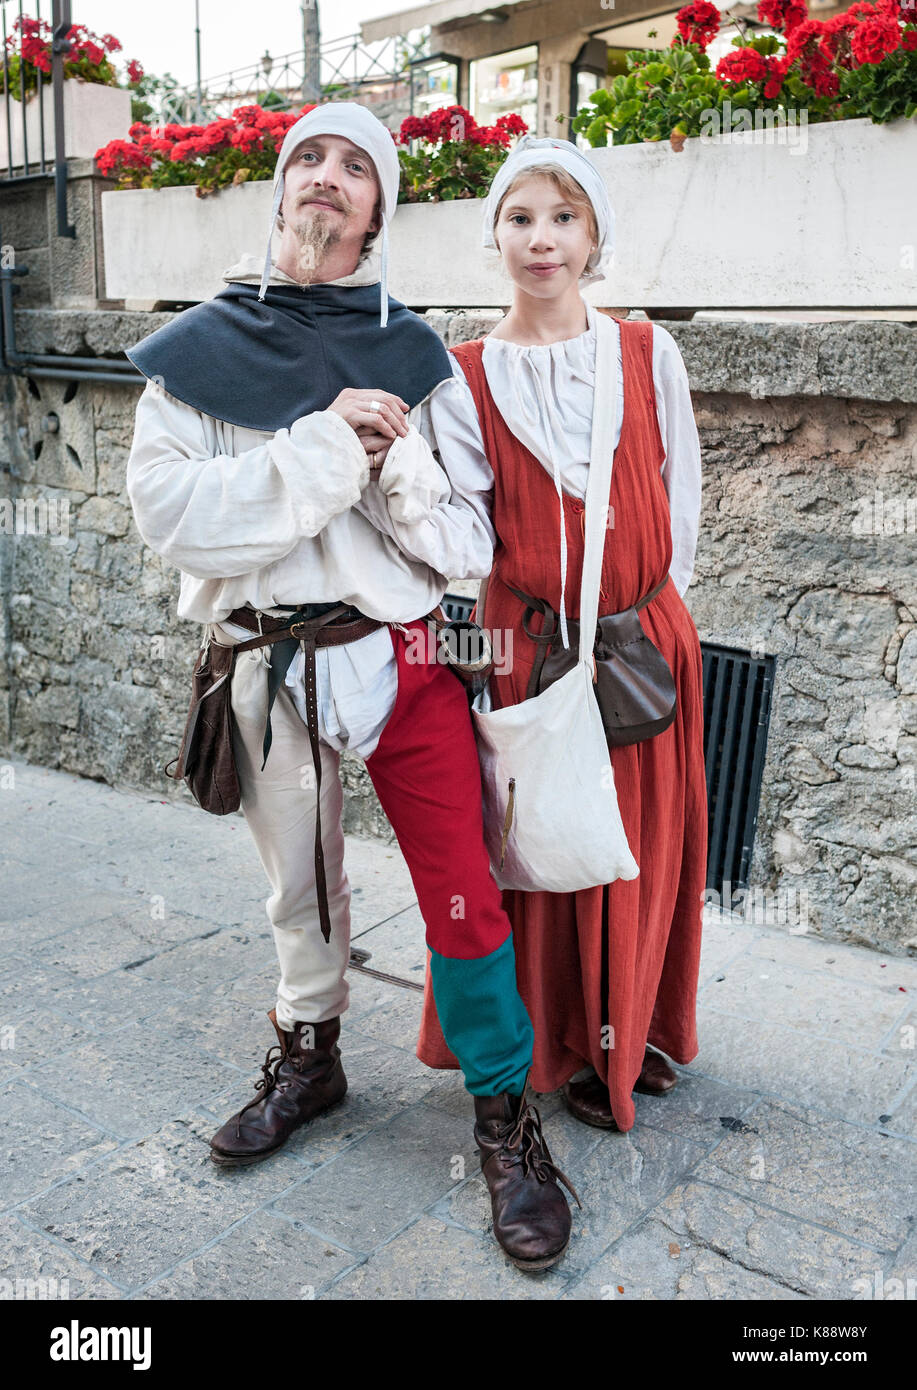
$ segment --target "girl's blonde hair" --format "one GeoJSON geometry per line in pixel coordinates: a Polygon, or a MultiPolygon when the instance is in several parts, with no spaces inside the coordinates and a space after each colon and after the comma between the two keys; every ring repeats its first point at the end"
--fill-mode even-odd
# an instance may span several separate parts
{"type": "Polygon", "coordinates": [[[581,186],[567,171],[558,165],[547,162],[543,164],[533,165],[520,171],[507,187],[496,208],[493,223],[495,232],[502,208],[506,199],[520,183],[533,176],[542,176],[549,179],[574,207],[586,214],[589,233],[593,241],[598,243],[598,228],[594,209],[591,201],[581,186]]]}

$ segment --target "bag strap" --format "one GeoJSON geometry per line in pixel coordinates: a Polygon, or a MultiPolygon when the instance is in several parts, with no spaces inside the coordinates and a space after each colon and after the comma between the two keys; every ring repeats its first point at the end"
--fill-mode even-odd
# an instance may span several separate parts
{"type": "Polygon", "coordinates": [[[547,601],[530,596],[511,585],[507,585],[508,590],[526,604],[522,622],[524,632],[536,646],[535,657],[527,688],[526,698],[531,699],[539,693],[541,675],[547,656],[547,651],[553,644],[558,635],[559,627],[556,613],[547,601]],[[536,610],[543,615],[543,627],[540,633],[533,633],[528,625],[536,610]]]}
{"type": "Polygon", "coordinates": [[[485,623],[484,612],[485,608],[487,591],[490,578],[490,573],[482,579],[476,604],[477,615],[476,620],[479,626],[484,627],[485,623]]]}
{"type": "Polygon", "coordinates": [[[614,335],[622,329],[599,310],[591,310],[595,316],[596,346],[590,462],[586,494],[584,531],[585,541],[580,600],[579,660],[591,665],[598,614],[599,590],[607,524],[614,451],[612,445],[617,402],[617,375],[614,356],[614,335]]]}

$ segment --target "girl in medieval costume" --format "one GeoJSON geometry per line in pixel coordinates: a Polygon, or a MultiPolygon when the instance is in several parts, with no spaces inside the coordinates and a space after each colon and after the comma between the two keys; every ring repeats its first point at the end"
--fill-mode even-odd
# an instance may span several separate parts
{"type": "MultiPolygon", "coordinates": [[[[703,740],[702,660],[697,631],[682,598],[693,571],[700,502],[700,451],[684,363],[670,333],[650,322],[615,319],[618,384],[614,460],[599,602],[599,616],[618,613],[651,596],[638,613],[642,629],[663,655],[674,677],[678,704],[674,722],[653,737],[609,750],[621,816],[640,876],[570,893],[503,891],[503,905],[513,925],[518,986],[536,1030],[531,1082],[538,1092],[562,1089],[569,1111],[588,1124],[627,1132],[635,1122],[633,1091],[664,1094],[678,1079],[661,1052],[683,1065],[698,1055],[695,1014],[707,848],[707,814],[703,740]]],[[[604,386],[595,380],[596,311],[582,299],[581,286],[602,277],[613,247],[614,216],[600,175],[588,159],[567,140],[523,138],[500,168],[485,204],[484,245],[498,249],[515,288],[511,310],[487,337],[453,348],[454,372],[464,391],[434,394],[429,405],[443,462],[472,460],[493,479],[492,520],[497,539],[493,566],[475,616],[513,655],[490,679],[493,709],[524,700],[538,647],[522,627],[527,605],[513,589],[560,609],[559,504],[563,509],[567,554],[567,618],[577,619],[584,543],[584,509],[594,399],[604,386]],[[555,491],[554,467],[560,468],[562,505],[555,491]]],[[[440,1030],[432,992],[427,988],[417,1056],[431,1067],[456,1066],[440,1030]]],[[[544,630],[536,611],[529,630],[544,630]]]]}

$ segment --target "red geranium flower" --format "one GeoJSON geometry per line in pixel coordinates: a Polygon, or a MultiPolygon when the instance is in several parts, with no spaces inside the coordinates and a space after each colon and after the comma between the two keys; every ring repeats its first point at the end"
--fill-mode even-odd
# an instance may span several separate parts
{"type": "Polygon", "coordinates": [[[900,46],[901,32],[896,21],[886,17],[881,17],[864,21],[856,26],[850,36],[851,51],[855,63],[859,65],[880,63],[887,55],[893,52],[900,46]]]}
{"type": "Polygon", "coordinates": [[[719,9],[707,0],[695,0],[677,11],[676,18],[680,37],[688,44],[695,44],[705,51],[708,44],[719,32],[721,17],[719,9]]]}
{"type": "Polygon", "coordinates": [[[765,59],[767,70],[767,80],[764,85],[763,94],[766,99],[774,99],[779,96],[790,62],[784,57],[778,57],[774,55],[767,55],[765,59]]]}
{"type": "Polygon", "coordinates": [[[825,24],[816,20],[807,19],[795,27],[787,39],[786,55],[792,62],[804,55],[810,54],[816,51],[825,33],[825,24]]]}
{"type": "Polygon", "coordinates": [[[807,8],[803,0],[760,0],[757,9],[758,18],[775,30],[788,34],[808,17],[807,8]]]}
{"type": "Polygon", "coordinates": [[[420,117],[409,116],[402,121],[399,132],[400,140],[405,143],[410,140],[427,138],[427,122],[420,117]]]}
{"type": "Polygon", "coordinates": [[[805,83],[814,89],[817,96],[835,96],[839,90],[839,78],[832,65],[832,53],[825,46],[826,42],[830,43],[831,35],[826,24],[819,21],[807,20],[800,24],[788,35],[786,56],[791,64],[798,64],[799,73],[805,83]]]}
{"type": "Polygon", "coordinates": [[[119,171],[135,168],[139,169],[151,167],[152,157],[130,142],[117,140],[96,151],[95,158],[100,173],[107,176],[119,171]]]}
{"type": "Polygon", "coordinates": [[[467,109],[459,105],[453,105],[435,109],[427,118],[428,134],[426,138],[432,141],[459,142],[471,138],[478,128],[476,121],[467,109]]]}
{"type": "Polygon", "coordinates": [[[748,81],[757,83],[764,81],[769,72],[763,56],[755,49],[745,46],[725,55],[719,60],[715,72],[716,78],[738,84],[748,81]]]}
{"type": "Polygon", "coordinates": [[[497,119],[496,124],[497,128],[504,130],[511,136],[520,136],[527,133],[529,129],[528,125],[518,113],[507,113],[497,119]]]}

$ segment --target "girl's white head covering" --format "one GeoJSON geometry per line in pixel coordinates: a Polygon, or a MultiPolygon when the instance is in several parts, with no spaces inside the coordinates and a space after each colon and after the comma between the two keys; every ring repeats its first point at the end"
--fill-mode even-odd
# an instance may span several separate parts
{"type": "Polygon", "coordinates": [[[590,253],[582,279],[586,284],[603,279],[613,257],[615,216],[602,178],[594,164],[572,142],[553,137],[539,138],[525,135],[518,142],[496,173],[484,204],[483,247],[496,249],[494,226],[497,208],[504,193],[517,176],[533,166],[548,163],[560,166],[577,181],[592,204],[598,229],[597,249],[590,253]]]}
{"type": "Polygon", "coordinates": [[[388,318],[387,268],[388,264],[388,223],[396,209],[400,178],[400,165],[392,134],[367,108],[355,102],[328,102],[319,105],[299,119],[288,131],[283,141],[275,167],[273,196],[266,254],[258,298],[263,301],[270,276],[272,237],[284,193],[285,167],[297,145],[316,135],[339,135],[348,139],[366,153],[373,162],[380,187],[381,235],[380,326],[385,326],[388,318]]]}

